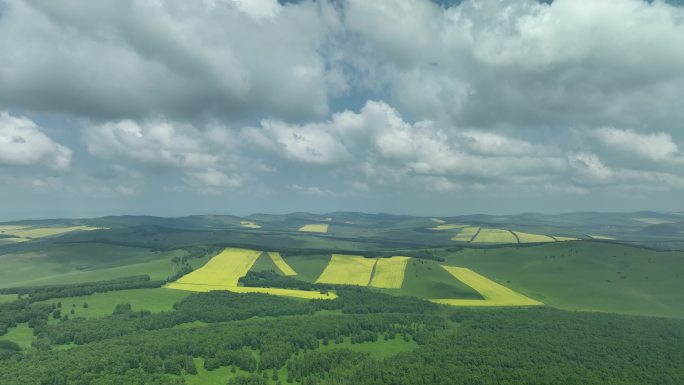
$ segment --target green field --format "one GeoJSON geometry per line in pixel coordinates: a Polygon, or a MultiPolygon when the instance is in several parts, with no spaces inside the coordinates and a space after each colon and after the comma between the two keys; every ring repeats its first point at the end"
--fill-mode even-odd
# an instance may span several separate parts
{"type": "Polygon", "coordinates": [[[326,351],[336,349],[348,349],[354,351],[368,353],[372,358],[379,359],[387,358],[397,354],[410,351],[418,347],[418,346],[414,340],[404,341],[400,336],[396,336],[396,338],[387,340],[381,338],[374,342],[367,342],[352,344],[349,338],[343,338],[342,343],[336,344],[331,342],[326,346],[322,344],[319,348],[320,351],[326,351]]]}
{"type": "Polygon", "coordinates": [[[0,287],[27,286],[95,281],[135,275],[146,274],[150,275],[152,279],[164,279],[172,274],[172,268],[171,257],[186,255],[185,251],[180,250],[167,252],[159,252],[141,248],[92,243],[93,244],[51,244],[33,248],[29,251],[16,253],[0,254],[0,287]]]}
{"type": "Polygon", "coordinates": [[[430,261],[411,259],[407,264],[404,276],[404,281],[401,289],[385,289],[382,291],[392,294],[405,295],[428,299],[437,298],[452,298],[475,299],[482,299],[482,296],[470,287],[457,280],[446,271],[436,261],[430,261]]]}
{"type": "Polygon", "coordinates": [[[17,295],[15,294],[0,294],[0,303],[13,301],[17,299],[17,295]]]}
{"type": "Polygon", "coordinates": [[[171,290],[160,288],[154,288],[150,289],[140,289],[115,291],[100,293],[96,293],[86,296],[59,298],[42,301],[49,304],[61,302],[63,311],[71,317],[82,317],[89,318],[112,314],[112,312],[117,304],[131,304],[134,311],[143,310],[154,312],[169,311],[173,309],[173,304],[191,294],[192,292],[176,290],[171,290]],[[84,303],[88,304],[88,308],[84,308],[84,303]],[[73,308],[74,314],[70,314],[73,308]]]}
{"type": "Polygon", "coordinates": [[[451,265],[468,267],[503,285],[551,306],[563,309],[613,312],[626,314],[653,315],[673,317],[684,317],[684,264],[684,257],[681,252],[656,251],[640,248],[600,242],[559,242],[530,247],[508,247],[492,249],[465,249],[459,252],[443,254],[451,265]]]}
{"type": "Polygon", "coordinates": [[[321,274],[329,262],[331,257],[329,254],[325,255],[315,255],[283,256],[283,258],[298,274],[297,278],[303,280],[310,282],[314,282],[321,274]]]}
{"type": "Polygon", "coordinates": [[[0,336],[0,340],[6,340],[11,341],[16,343],[24,349],[30,348],[33,340],[33,330],[29,328],[27,323],[23,323],[16,326],[17,327],[10,328],[7,334],[0,336]]]}

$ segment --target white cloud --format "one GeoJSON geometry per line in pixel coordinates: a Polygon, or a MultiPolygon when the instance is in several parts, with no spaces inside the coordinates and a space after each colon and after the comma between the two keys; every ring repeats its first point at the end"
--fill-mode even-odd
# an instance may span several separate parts
{"type": "Polygon", "coordinates": [[[632,154],[648,160],[677,163],[684,163],[684,157],[677,146],[674,142],[671,135],[665,132],[661,132],[646,134],[641,134],[629,129],[624,130],[610,127],[604,127],[590,132],[591,135],[597,138],[604,144],[610,148],[632,154]]]}
{"type": "Polygon", "coordinates": [[[207,152],[207,146],[213,146],[215,142],[210,141],[209,137],[190,125],[184,124],[178,124],[164,120],[157,120],[140,123],[129,120],[123,120],[90,127],[84,130],[84,137],[89,151],[92,155],[108,158],[125,157],[152,166],[160,166],[184,169],[194,169],[210,167],[218,161],[217,156],[207,152]]]}
{"type": "Polygon", "coordinates": [[[302,186],[297,184],[293,184],[292,189],[302,194],[307,195],[323,197],[327,196],[331,196],[336,195],[331,191],[326,189],[322,189],[316,186],[302,186]]]}
{"type": "Polygon", "coordinates": [[[58,171],[65,171],[70,168],[72,153],[70,149],[54,141],[46,135],[36,123],[25,117],[15,117],[6,112],[0,111],[0,165],[27,166],[39,165],[48,167],[58,171]]]}
{"type": "Polygon", "coordinates": [[[236,175],[228,176],[222,171],[211,168],[201,172],[195,172],[191,173],[192,177],[206,187],[211,188],[225,188],[234,189],[242,186],[244,182],[240,177],[236,175]]]}

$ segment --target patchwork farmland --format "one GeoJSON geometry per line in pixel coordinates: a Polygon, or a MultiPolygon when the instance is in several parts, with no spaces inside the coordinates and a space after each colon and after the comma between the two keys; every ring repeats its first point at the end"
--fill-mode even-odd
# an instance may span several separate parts
{"type": "Polygon", "coordinates": [[[373,276],[369,286],[373,287],[391,289],[398,289],[402,287],[407,264],[410,259],[409,257],[398,256],[394,256],[390,258],[381,258],[377,260],[373,276]]]}
{"type": "Polygon", "coordinates": [[[458,267],[442,265],[443,268],[457,279],[476,290],[483,296],[484,300],[458,299],[433,299],[432,302],[454,306],[539,306],[544,304],[529,298],[489,279],[469,269],[458,267]]]}
{"type": "MultiPolygon", "coordinates": [[[[337,297],[334,293],[322,293],[315,291],[310,291],[276,288],[238,287],[238,280],[247,274],[258,258],[262,255],[261,251],[233,248],[227,248],[217,255],[199,269],[192,272],[165,286],[169,289],[184,290],[198,292],[208,292],[218,290],[226,290],[238,293],[260,293],[309,299],[333,299],[337,297]]],[[[287,266],[281,257],[281,266],[287,266]]],[[[274,258],[270,253],[269,258],[274,258]]]]}
{"type": "Polygon", "coordinates": [[[298,231],[302,232],[323,233],[327,233],[329,225],[327,224],[306,224],[298,229],[298,231]]]}
{"type": "Polygon", "coordinates": [[[336,284],[366,286],[369,284],[376,261],[375,259],[367,258],[362,256],[350,255],[333,254],[329,263],[315,283],[336,284]]]}

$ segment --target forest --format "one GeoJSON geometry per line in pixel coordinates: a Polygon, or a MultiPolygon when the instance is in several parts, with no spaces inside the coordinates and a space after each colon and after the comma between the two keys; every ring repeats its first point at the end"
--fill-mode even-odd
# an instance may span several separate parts
{"type": "Polygon", "coordinates": [[[0,342],[0,381],[3,385],[140,384],[184,384],[186,375],[198,373],[196,357],[204,359],[202,369],[210,371],[223,367],[242,373],[225,380],[225,384],[412,384],[635,384],[680,384],[684,382],[684,320],[563,311],[548,308],[526,309],[472,309],[443,307],[413,297],[397,297],[359,288],[338,290],[339,298],[331,301],[304,301],[259,294],[239,294],[221,291],[193,294],[175,304],[172,311],[157,313],[132,310],[129,304],[118,304],[111,315],[95,319],[69,318],[57,313],[58,305],[31,305],[26,298],[3,304],[3,313],[24,314],[18,323],[38,317],[44,321],[31,323],[35,334],[34,349],[24,354],[11,342],[0,342]],[[349,340],[352,345],[392,339],[414,340],[418,348],[381,360],[336,344],[349,340]],[[286,368],[286,377],[278,373],[281,368],[286,368]]]}

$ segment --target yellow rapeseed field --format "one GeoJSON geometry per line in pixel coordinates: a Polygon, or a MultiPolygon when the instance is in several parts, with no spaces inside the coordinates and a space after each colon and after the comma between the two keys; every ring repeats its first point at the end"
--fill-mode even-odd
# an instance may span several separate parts
{"type": "Polygon", "coordinates": [[[632,218],[632,219],[643,223],[652,224],[656,224],[675,223],[672,221],[657,218],[643,217],[639,218],[632,218]]]}
{"type": "Polygon", "coordinates": [[[578,238],[570,237],[554,236],[554,238],[558,241],[569,241],[578,240],[578,238]]]}
{"type": "Polygon", "coordinates": [[[171,289],[200,292],[204,292],[224,290],[239,293],[258,293],[307,299],[333,299],[337,298],[337,294],[330,292],[324,295],[317,291],[309,291],[289,289],[274,288],[242,287],[227,285],[217,285],[195,284],[174,282],[167,285],[164,287],[171,289]]]}
{"type": "MultiPolygon", "coordinates": [[[[217,290],[225,290],[240,293],[259,293],[308,299],[333,299],[338,297],[333,293],[322,294],[317,291],[310,291],[276,288],[242,287],[238,286],[238,280],[246,274],[261,254],[261,251],[235,248],[227,248],[208,262],[202,267],[182,277],[175,282],[167,284],[166,288],[171,289],[201,292],[207,292],[217,290]]],[[[279,258],[285,266],[294,272],[284,261],[279,253],[268,253],[271,258],[279,258]]],[[[283,268],[273,259],[279,268],[283,268]]]]}
{"type": "Polygon", "coordinates": [[[303,232],[310,232],[327,233],[329,224],[307,224],[298,229],[298,231],[303,232]]]}
{"type": "Polygon", "coordinates": [[[472,238],[477,232],[479,229],[479,227],[465,227],[451,239],[455,241],[466,242],[470,242],[472,238]]]}
{"type": "Polygon", "coordinates": [[[467,227],[467,225],[459,224],[441,224],[434,227],[428,228],[431,230],[446,230],[457,229],[467,227]]]}
{"type": "Polygon", "coordinates": [[[471,242],[474,243],[518,243],[517,239],[509,230],[482,228],[478,234],[471,242]]]}
{"type": "Polygon", "coordinates": [[[268,254],[271,259],[278,268],[284,275],[289,276],[298,275],[286,262],[282,257],[279,252],[268,252],[268,254]]]}
{"type": "Polygon", "coordinates": [[[550,242],[554,242],[554,238],[545,235],[529,233],[521,232],[514,232],[518,237],[520,243],[535,243],[550,242]]]}
{"type": "Polygon", "coordinates": [[[4,225],[0,227],[0,234],[11,235],[16,238],[6,238],[14,242],[24,242],[33,239],[59,235],[76,231],[86,231],[104,229],[100,227],[82,226],[54,227],[42,227],[20,226],[10,226],[4,225]]]}
{"type": "Polygon", "coordinates": [[[433,302],[455,306],[538,306],[543,305],[543,303],[527,297],[493,281],[469,269],[451,266],[442,265],[443,268],[457,279],[480,293],[485,300],[459,299],[432,299],[433,302]]]}
{"type": "Polygon", "coordinates": [[[405,270],[410,257],[400,256],[394,256],[390,258],[381,258],[377,260],[373,277],[369,286],[381,288],[396,289],[401,288],[403,283],[405,270]]]}
{"type": "Polygon", "coordinates": [[[180,278],[175,282],[183,284],[216,285],[238,286],[238,279],[246,274],[261,254],[261,251],[235,248],[227,248],[213,258],[202,267],[180,278]]]}
{"type": "Polygon", "coordinates": [[[316,283],[342,284],[351,285],[368,286],[376,259],[366,258],[362,256],[350,255],[333,254],[329,263],[316,281],[316,283]]]}
{"type": "Polygon", "coordinates": [[[262,227],[258,224],[254,222],[248,221],[240,221],[241,226],[246,228],[257,229],[261,228],[262,227]]]}

